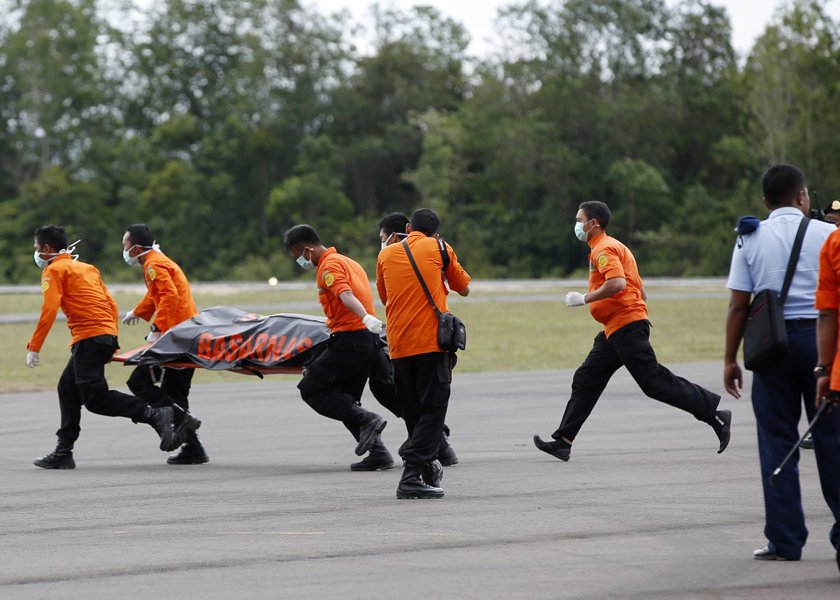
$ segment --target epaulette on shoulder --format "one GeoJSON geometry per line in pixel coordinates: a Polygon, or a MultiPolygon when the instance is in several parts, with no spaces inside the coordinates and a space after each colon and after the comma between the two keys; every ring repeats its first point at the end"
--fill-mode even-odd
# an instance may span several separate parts
{"type": "Polygon", "coordinates": [[[739,219],[734,231],[738,233],[737,244],[738,249],[742,248],[744,243],[743,236],[751,234],[759,227],[760,221],[757,217],[751,216],[744,216],[739,219]]]}
{"type": "Polygon", "coordinates": [[[760,221],[757,217],[751,216],[744,216],[739,219],[734,231],[740,235],[745,235],[753,233],[758,228],[760,221]]]}

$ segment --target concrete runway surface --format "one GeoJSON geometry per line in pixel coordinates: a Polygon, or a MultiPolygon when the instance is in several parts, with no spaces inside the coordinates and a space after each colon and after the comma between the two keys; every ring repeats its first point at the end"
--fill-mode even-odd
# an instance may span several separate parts
{"type": "MultiPolygon", "coordinates": [[[[231,374],[231,384],[197,385],[192,394],[193,412],[204,421],[200,433],[212,461],[202,466],[168,467],[151,427],[85,413],[73,471],[44,471],[31,465],[32,459],[52,450],[59,412],[54,392],[0,395],[0,598],[291,598],[465,599],[656,598],[840,598],[840,577],[827,536],[833,520],[820,494],[812,452],[802,452],[803,497],[811,535],[802,562],[777,563],[752,560],[752,550],[765,544],[754,419],[749,398],[721,402],[734,413],[732,444],[721,456],[713,430],[687,414],[645,398],[624,370],[617,374],[580,435],[567,464],[538,451],[530,441],[535,432],[547,438],[559,422],[568,393],[572,371],[456,375],[448,420],[461,464],[444,470],[445,499],[397,501],[394,494],[400,472],[351,473],[354,442],[343,427],[316,414],[299,400],[293,377],[248,380],[231,374]]],[[[720,363],[673,365],[673,370],[720,393],[720,363]]],[[[406,435],[402,422],[391,416],[383,437],[393,454],[406,435]]],[[[365,405],[386,414],[370,397],[365,405]]]]}

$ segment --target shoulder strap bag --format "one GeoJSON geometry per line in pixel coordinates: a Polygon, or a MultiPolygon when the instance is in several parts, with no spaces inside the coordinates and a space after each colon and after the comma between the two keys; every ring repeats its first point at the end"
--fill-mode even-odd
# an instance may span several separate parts
{"type": "Polygon", "coordinates": [[[766,371],[787,348],[787,337],[783,309],[801,251],[805,233],[810,221],[808,218],[803,218],[799,226],[790,257],[782,289],[780,295],[772,290],[764,290],[755,295],[750,305],[743,334],[744,346],[744,363],[746,369],[754,371],[766,371]]]}
{"type": "Polygon", "coordinates": [[[437,343],[444,351],[454,352],[459,349],[464,350],[466,346],[466,329],[464,323],[460,319],[450,312],[441,312],[436,305],[428,288],[420,272],[406,240],[403,240],[402,243],[413,269],[425,293],[431,307],[437,316],[438,320],[437,343]]]}

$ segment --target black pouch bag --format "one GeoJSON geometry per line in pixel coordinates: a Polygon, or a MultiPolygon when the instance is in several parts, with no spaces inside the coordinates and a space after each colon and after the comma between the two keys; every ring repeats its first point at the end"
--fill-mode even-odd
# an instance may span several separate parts
{"type": "Polygon", "coordinates": [[[784,321],[783,306],[778,295],[773,290],[764,290],[756,295],[750,305],[743,336],[744,342],[744,363],[746,369],[754,371],[763,371],[777,357],[783,353],[787,346],[787,335],[784,321]]]}
{"type": "Polygon", "coordinates": [[[453,352],[459,349],[464,350],[466,346],[466,328],[464,323],[456,316],[449,312],[438,312],[438,331],[437,340],[438,344],[442,349],[453,352]]]}
{"type": "Polygon", "coordinates": [[[764,290],[755,295],[750,305],[743,334],[744,348],[744,364],[746,369],[753,371],[764,371],[787,349],[787,337],[783,309],[799,256],[806,229],[810,221],[808,218],[803,218],[796,235],[788,265],[781,293],[779,294],[772,290],[764,290]]]}

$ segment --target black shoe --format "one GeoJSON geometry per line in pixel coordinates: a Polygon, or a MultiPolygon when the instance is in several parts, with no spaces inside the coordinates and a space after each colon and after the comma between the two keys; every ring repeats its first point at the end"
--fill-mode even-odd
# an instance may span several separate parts
{"type": "Polygon", "coordinates": [[[203,464],[209,462],[209,458],[197,435],[193,432],[188,438],[177,454],[169,456],[166,462],[171,465],[184,465],[203,464]]]}
{"type": "Polygon", "coordinates": [[[371,449],[377,437],[384,429],[387,424],[386,420],[380,416],[370,412],[370,415],[360,429],[359,440],[355,450],[356,456],[361,456],[371,449]]]}
{"type": "Polygon", "coordinates": [[[753,556],[755,560],[774,561],[793,561],[800,560],[785,557],[777,554],[775,550],[771,550],[769,545],[753,551],[753,556]]]}
{"type": "Polygon", "coordinates": [[[55,451],[43,457],[35,459],[33,462],[34,465],[44,469],[75,469],[75,462],[72,454],[72,450],[57,448],[55,451]]]}
{"type": "Polygon", "coordinates": [[[800,448],[805,449],[814,449],[814,441],[812,435],[808,435],[799,445],[800,448]]]}
{"type": "Polygon", "coordinates": [[[545,442],[537,434],[533,438],[535,446],[539,449],[563,461],[568,461],[570,457],[571,445],[561,440],[559,440],[552,442],[545,442]]]}
{"type": "Polygon", "coordinates": [[[718,454],[722,453],[727,447],[730,441],[731,425],[731,411],[727,410],[720,410],[722,411],[717,411],[712,425],[716,432],[720,443],[718,454]]]}
{"type": "Polygon", "coordinates": [[[396,491],[396,499],[435,499],[444,497],[444,491],[442,488],[429,486],[417,476],[413,476],[401,480],[396,491]]]}
{"type": "Polygon", "coordinates": [[[441,436],[441,441],[438,448],[437,457],[442,466],[450,466],[458,464],[459,460],[454,450],[448,441],[449,431],[448,427],[445,426],[441,436]]]}
{"type": "Polygon", "coordinates": [[[441,462],[438,460],[434,460],[423,467],[421,479],[425,483],[432,488],[440,488],[443,476],[443,468],[441,462]]]}
{"type": "Polygon", "coordinates": [[[380,436],[376,436],[374,443],[371,448],[369,453],[363,460],[350,465],[351,471],[371,471],[392,469],[394,466],[394,461],[390,453],[381,441],[380,436]]]}
{"type": "Polygon", "coordinates": [[[398,454],[400,458],[404,458],[405,453],[407,450],[410,444],[411,440],[410,436],[402,443],[398,449],[398,454]]]}

